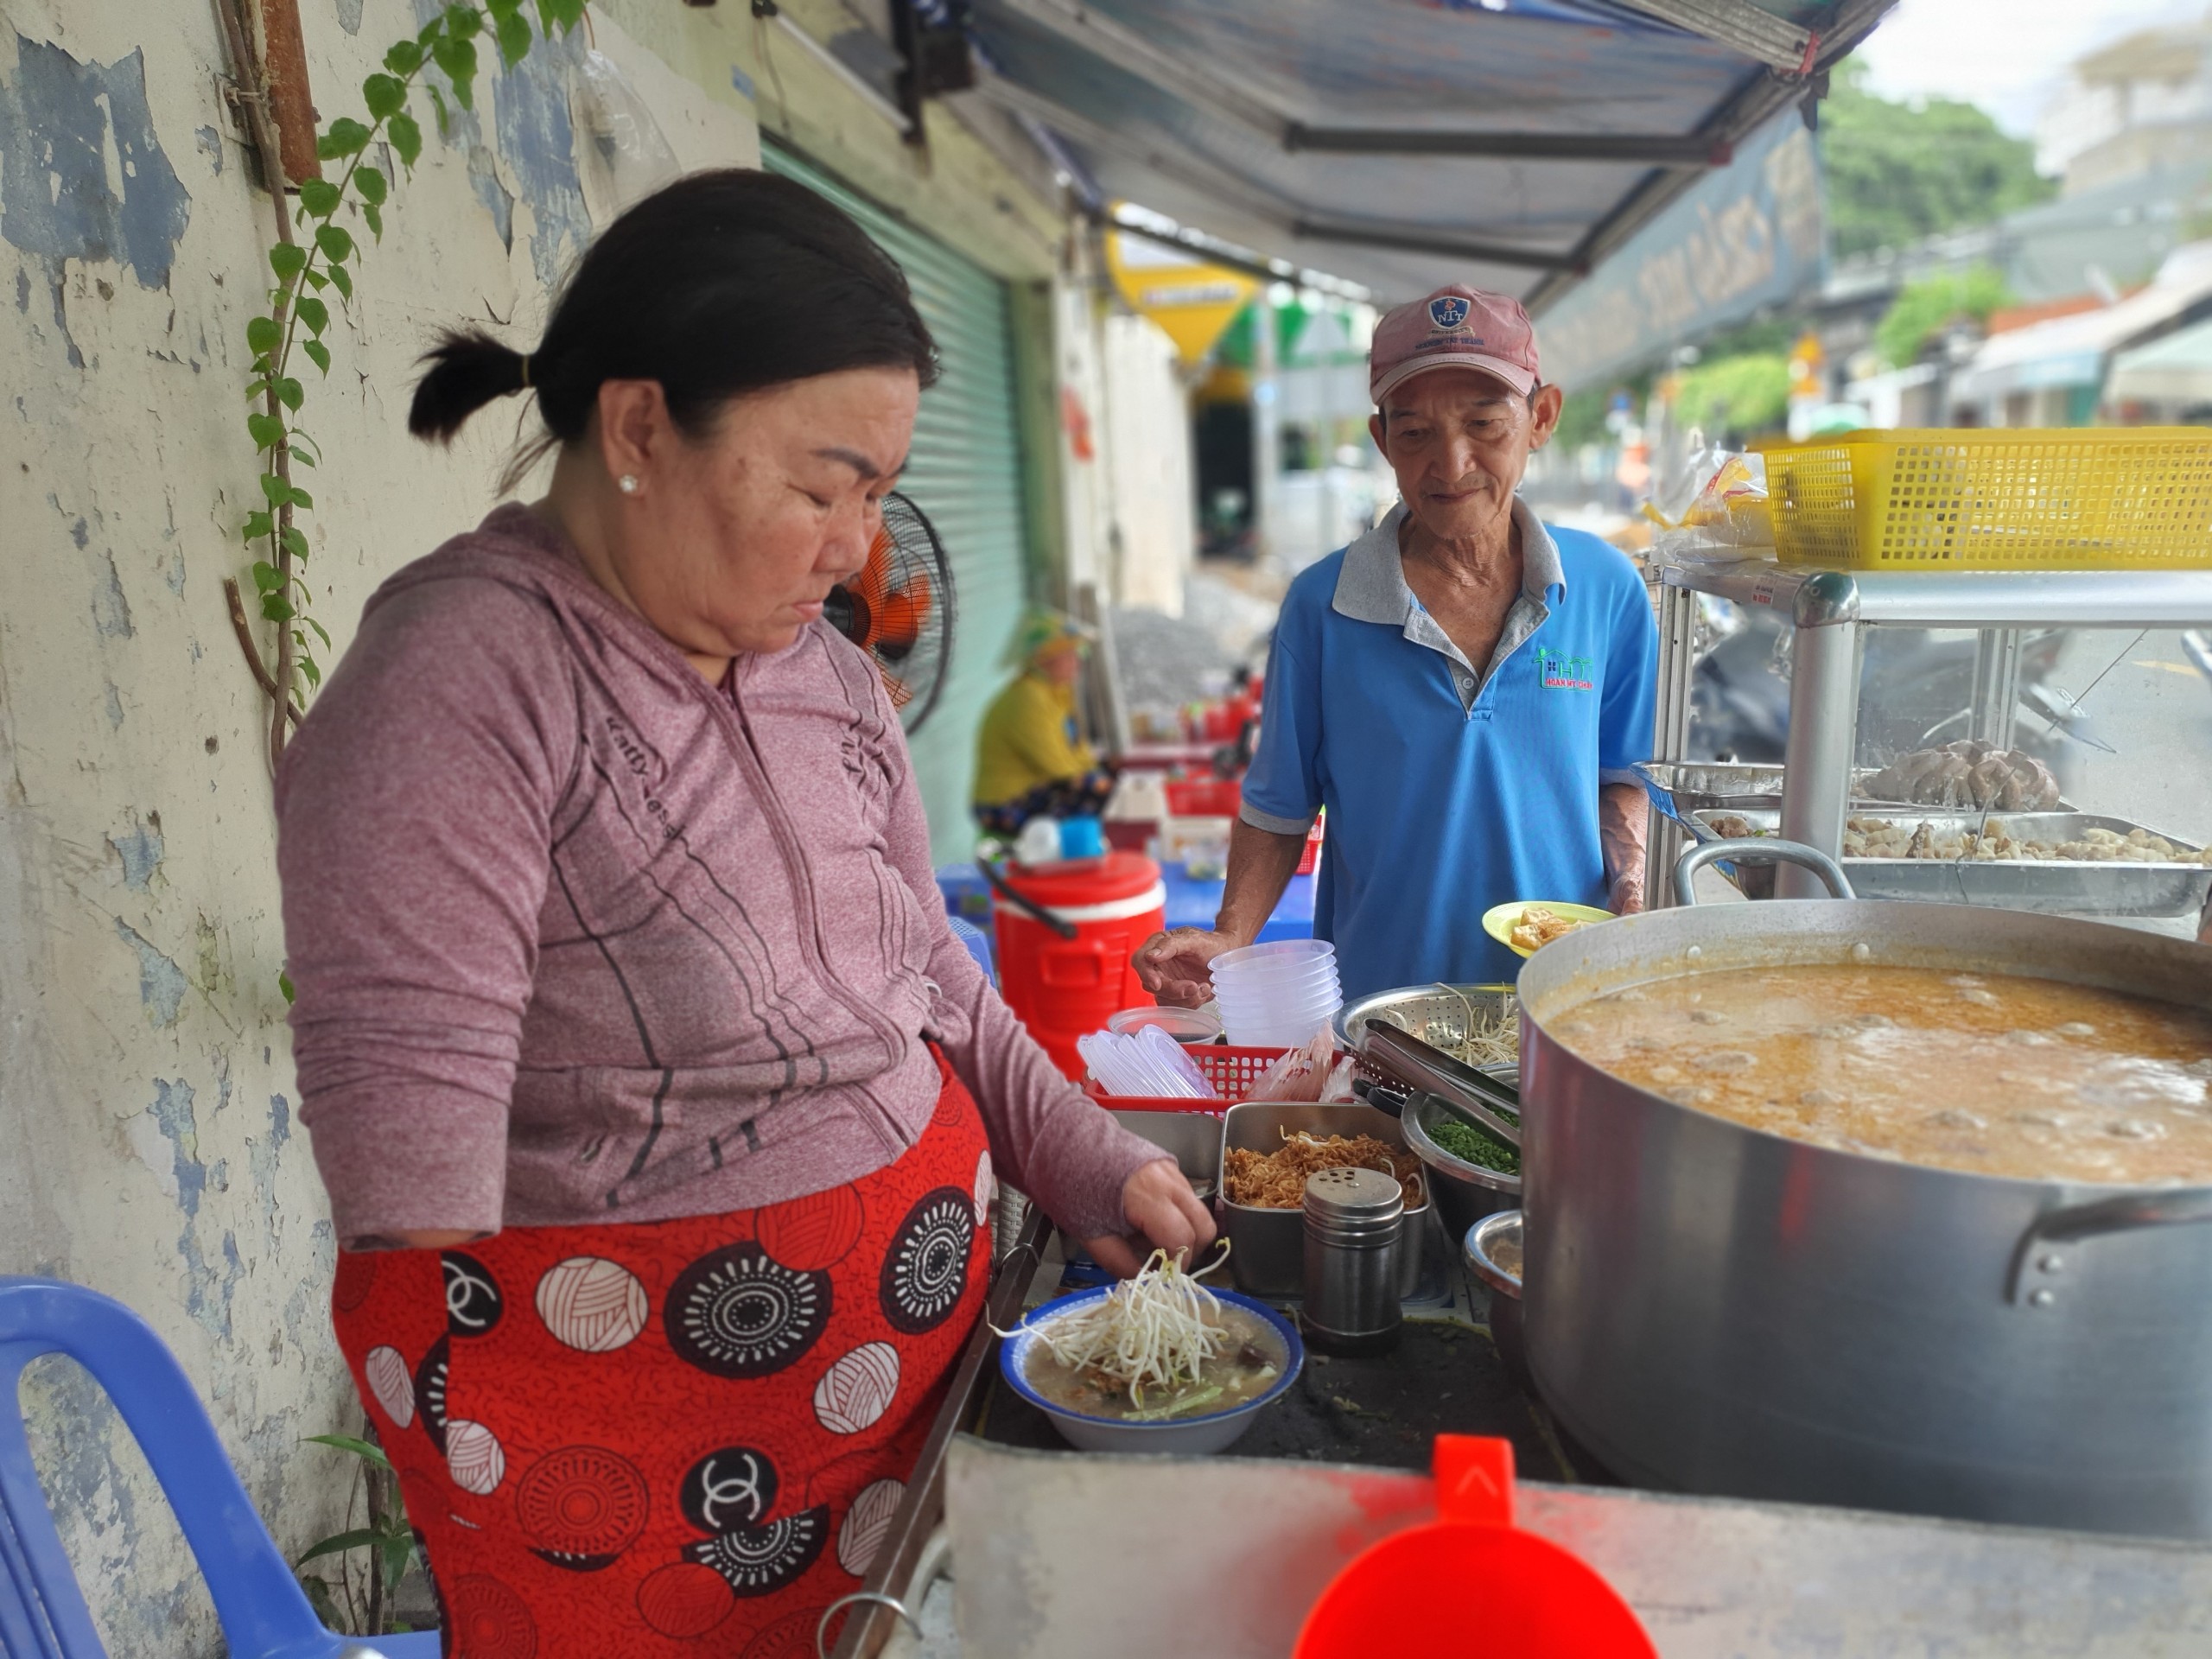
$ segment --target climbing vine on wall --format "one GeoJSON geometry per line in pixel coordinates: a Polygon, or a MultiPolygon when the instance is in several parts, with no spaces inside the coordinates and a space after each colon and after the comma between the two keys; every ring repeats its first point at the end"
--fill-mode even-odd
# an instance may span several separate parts
{"type": "MultiPolygon", "coordinates": [[[[266,309],[245,326],[251,365],[246,423],[259,462],[260,503],[241,525],[242,539],[256,556],[250,570],[262,617],[277,626],[275,663],[264,664],[254,645],[235,583],[231,589],[233,618],[260,686],[273,702],[269,748],[272,763],[281,755],[289,728],[323,677],[317,648],[330,649],[331,637],[312,613],[313,594],[304,574],[311,551],[302,518],[315,509],[312,493],[297,481],[297,469],[317,467],[324,453],[300,419],[308,400],[295,358],[302,355],[322,377],[331,370],[331,295],[341,308],[352,305],[362,249],[346,218],[380,242],[391,181],[368,154],[383,142],[410,176],[424,140],[412,107],[416,92],[426,89],[442,134],[450,120],[445,92],[424,77],[431,67],[442,73],[455,104],[473,109],[481,41],[488,36],[506,67],[521,62],[539,35],[565,34],[582,20],[587,0],[486,0],[448,5],[413,35],[396,42],[362,86],[365,119],[342,117],[318,134],[317,154],[334,175],[300,182],[295,206],[279,193],[279,238],[266,254],[273,280],[266,309]],[[537,14],[535,33],[525,4],[537,14]]],[[[276,153],[264,143],[264,165],[275,172],[276,153]]]]}

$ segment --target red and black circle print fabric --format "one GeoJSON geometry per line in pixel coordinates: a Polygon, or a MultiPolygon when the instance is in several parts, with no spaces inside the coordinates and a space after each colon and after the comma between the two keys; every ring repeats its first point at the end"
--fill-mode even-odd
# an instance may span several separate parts
{"type": "Polygon", "coordinates": [[[982,1310],[993,1182],[984,1131],[972,1100],[950,1075],[930,1130],[901,1160],[861,1181],[755,1211],[645,1224],[511,1230],[462,1249],[342,1255],[333,1299],[337,1337],[393,1465],[442,1597],[448,1659],[773,1659],[811,1654],[816,1620],[832,1601],[859,1586],[888,1529],[953,1364],[982,1310]]]}

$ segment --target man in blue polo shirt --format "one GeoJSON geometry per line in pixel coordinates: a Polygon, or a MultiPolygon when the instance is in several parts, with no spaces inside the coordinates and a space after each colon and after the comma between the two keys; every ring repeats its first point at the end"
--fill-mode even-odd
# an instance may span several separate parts
{"type": "Polygon", "coordinates": [[[1624,556],[1590,534],[1546,527],[1515,494],[1530,454],[1550,438],[1563,404],[1560,389],[1541,384],[1533,327],[1516,300],[1455,285],[1389,313],[1376,328],[1370,356],[1373,436],[1395,473],[1402,500],[1372,531],[1301,574],[1285,597],[1267,677],[1260,737],[1231,842],[1227,891],[1214,928],[1154,935],[1136,957],[1141,977],[1163,1002],[1197,1005],[1211,995],[1207,964],[1220,952],[1251,943],[1281,898],[1316,811],[1328,809],[1314,931],[1335,942],[1346,998],[1406,984],[1510,981],[1520,961],[1482,931],[1484,912],[1510,899],[1598,904],[1624,914],[1643,906],[1644,801],[1630,767],[1650,753],[1657,632],[1641,578],[1624,556]]]}

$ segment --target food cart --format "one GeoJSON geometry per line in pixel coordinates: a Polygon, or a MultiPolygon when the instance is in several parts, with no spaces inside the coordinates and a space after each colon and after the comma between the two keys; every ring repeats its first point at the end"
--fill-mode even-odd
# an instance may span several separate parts
{"type": "MultiPolygon", "coordinates": [[[[2212,831],[2212,768],[2202,767],[2201,728],[2212,692],[2177,643],[2168,662],[2141,643],[2145,633],[2199,627],[2212,620],[2212,571],[2186,569],[1896,571],[1811,569],[1752,560],[1669,567],[1662,576],[1659,709],[1654,764],[1644,771],[1652,801],[1650,904],[1671,906],[1673,860],[1688,840],[1715,837],[1714,820],[1729,816],[1842,858],[1858,888],[1869,896],[1930,899],[2192,928],[2212,879],[2201,852],[2212,831]],[[1930,820],[1959,834],[2023,816],[1964,801],[1868,804],[1867,791],[1893,757],[1861,740],[1862,715],[1881,706],[1885,689],[1865,675],[1868,634],[1874,629],[1969,630],[1974,641],[1970,700],[1951,735],[2010,752],[2023,732],[2065,728],[2063,719],[2022,710],[2023,643],[2036,631],[2072,630],[2086,641],[2082,662],[2103,668],[2101,681],[2057,707],[2069,716],[2094,696],[2103,705],[2135,704],[2130,725],[2154,750],[2106,755],[2094,786],[2108,799],[2063,800],[2024,827],[2061,842],[2094,827],[2123,836],[2142,829],[2175,845],[2179,856],[2159,860],[1854,858],[1846,848],[1847,825],[1857,810],[1930,820]],[[1786,619],[1790,715],[1786,757],[1780,767],[1703,764],[1689,758],[1694,620],[1699,594],[1786,619]],[[2162,798],[2190,822],[2148,823],[2137,802],[2162,798]],[[2154,776],[2188,766],[2190,745],[2197,749],[2194,778],[2154,776]]],[[[1821,888],[1808,871],[1784,868],[1774,889],[1783,897],[1814,896],[1821,888]]]]}

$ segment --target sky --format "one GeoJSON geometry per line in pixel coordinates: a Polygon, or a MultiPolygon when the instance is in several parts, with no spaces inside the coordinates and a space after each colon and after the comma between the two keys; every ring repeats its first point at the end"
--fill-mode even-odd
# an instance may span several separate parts
{"type": "Polygon", "coordinates": [[[2006,130],[2026,137],[2070,61],[2082,53],[2141,27],[2203,17],[2208,0],[1902,0],[1856,54],[1870,67],[1872,88],[1885,97],[1941,96],[1980,105],[2006,130]]]}

